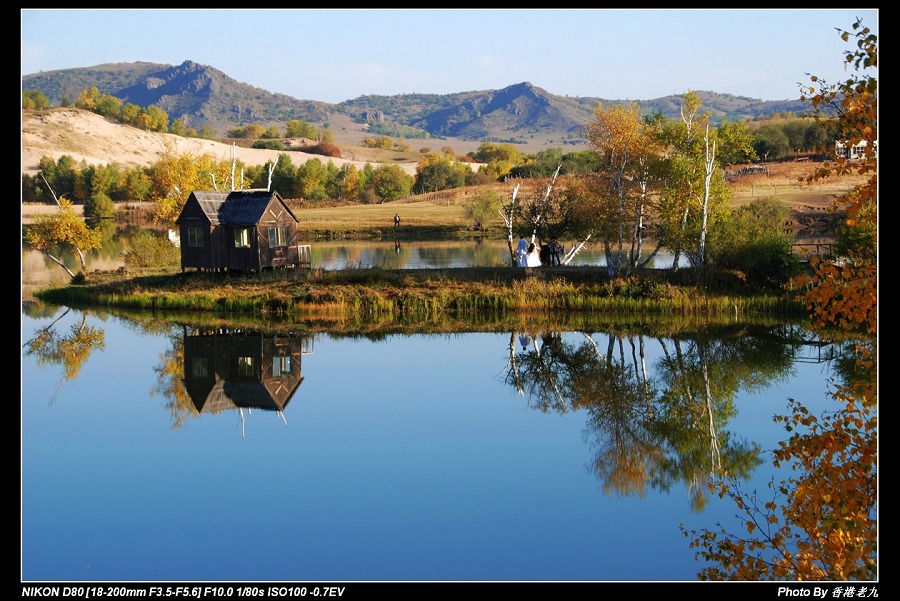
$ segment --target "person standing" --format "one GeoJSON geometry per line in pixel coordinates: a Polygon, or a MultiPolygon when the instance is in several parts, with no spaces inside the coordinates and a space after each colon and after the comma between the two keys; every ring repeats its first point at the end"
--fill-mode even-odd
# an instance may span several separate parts
{"type": "Polygon", "coordinates": [[[534,243],[531,243],[528,248],[528,251],[526,261],[526,267],[541,267],[541,262],[539,252],[534,243]]]}
{"type": "Polygon", "coordinates": [[[395,228],[399,228],[400,224],[400,218],[399,213],[396,213],[393,219],[394,219],[394,226],[395,228]]]}
{"type": "Polygon", "coordinates": [[[562,251],[562,247],[556,238],[553,238],[550,243],[550,262],[551,266],[557,266],[561,265],[560,255],[562,251]]]}
{"type": "Polygon", "coordinates": [[[520,235],[520,238],[517,246],[516,255],[517,267],[526,267],[528,251],[528,243],[525,239],[524,235],[520,235]]]}

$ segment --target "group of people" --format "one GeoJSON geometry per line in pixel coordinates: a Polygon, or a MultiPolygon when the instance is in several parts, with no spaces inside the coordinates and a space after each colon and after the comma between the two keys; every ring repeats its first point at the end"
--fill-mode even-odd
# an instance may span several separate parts
{"type": "Polygon", "coordinates": [[[516,251],[516,263],[518,267],[538,267],[544,264],[555,266],[561,265],[561,260],[560,255],[562,251],[562,246],[554,237],[549,244],[542,244],[540,250],[536,246],[533,242],[529,243],[521,234],[516,251]]]}

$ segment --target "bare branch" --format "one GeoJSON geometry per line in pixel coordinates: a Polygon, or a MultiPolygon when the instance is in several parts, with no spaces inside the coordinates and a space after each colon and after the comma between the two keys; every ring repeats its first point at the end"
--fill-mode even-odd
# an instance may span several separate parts
{"type": "Polygon", "coordinates": [[[59,199],[55,193],[44,175],[42,171],[37,172],[40,174],[42,179],[46,185],[52,196],[57,205],[60,205],[59,199]]]}
{"type": "Polygon", "coordinates": [[[270,165],[269,169],[267,191],[271,191],[273,173],[278,162],[279,156],[276,156],[274,162],[270,165]]]}

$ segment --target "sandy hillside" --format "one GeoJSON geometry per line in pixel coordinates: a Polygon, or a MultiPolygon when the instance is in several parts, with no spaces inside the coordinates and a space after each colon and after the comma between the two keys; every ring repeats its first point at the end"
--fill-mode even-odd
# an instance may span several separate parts
{"type": "MultiPolygon", "coordinates": [[[[69,155],[77,161],[95,165],[115,163],[125,167],[150,166],[160,160],[167,144],[172,144],[176,153],[209,154],[221,160],[231,160],[233,155],[248,166],[262,165],[275,158],[281,151],[259,149],[237,148],[217,142],[168,134],[153,133],[112,122],[99,115],[75,109],[55,109],[48,111],[23,111],[21,136],[22,172],[31,175],[37,173],[39,160],[46,155],[57,161],[62,155],[69,155]]],[[[350,163],[362,168],[366,162],[326,157],[319,155],[292,151],[290,157],[296,166],[314,157],[323,162],[332,162],[338,167],[350,163]]],[[[408,174],[415,175],[416,163],[398,163],[408,174]]]]}

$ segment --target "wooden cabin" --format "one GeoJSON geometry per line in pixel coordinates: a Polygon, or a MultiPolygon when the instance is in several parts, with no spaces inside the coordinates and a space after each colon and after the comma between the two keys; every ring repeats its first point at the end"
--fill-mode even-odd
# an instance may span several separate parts
{"type": "Polygon", "coordinates": [[[179,229],[182,271],[191,268],[201,271],[229,271],[252,270],[258,272],[268,268],[299,266],[297,219],[278,193],[262,189],[225,191],[193,191],[176,221],[179,229]]]}

